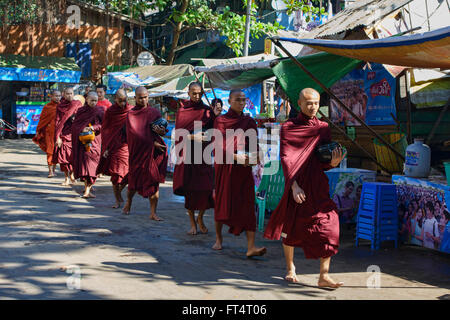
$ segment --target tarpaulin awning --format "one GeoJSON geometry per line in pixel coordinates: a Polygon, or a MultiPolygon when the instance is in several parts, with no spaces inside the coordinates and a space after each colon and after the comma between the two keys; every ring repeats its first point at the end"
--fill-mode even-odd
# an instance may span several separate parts
{"type": "Polygon", "coordinates": [[[108,72],[108,93],[111,94],[115,93],[118,88],[125,87],[135,88],[139,86],[154,87],[159,86],[171,81],[171,80],[186,76],[193,75],[193,66],[186,64],[181,65],[163,66],[151,66],[137,67],[124,70],[120,72],[108,72]]]}
{"type": "MultiPolygon", "coordinates": [[[[311,55],[297,58],[306,68],[328,88],[348,73],[361,64],[361,61],[349,58],[326,53],[318,53],[311,55]]],[[[284,59],[273,67],[273,72],[283,89],[287,94],[292,104],[298,109],[297,102],[301,90],[308,87],[316,89],[320,93],[324,90],[315,82],[301,69],[290,59],[284,59]]]]}
{"type": "Polygon", "coordinates": [[[7,81],[22,81],[45,82],[54,82],[77,83],[79,82],[81,75],[81,69],[75,62],[74,58],[58,57],[36,56],[6,55],[0,55],[0,80],[7,81]]]}
{"type": "Polygon", "coordinates": [[[316,49],[338,55],[365,61],[402,66],[425,68],[438,68],[445,69],[450,68],[450,26],[425,33],[412,35],[369,40],[328,40],[310,39],[278,38],[282,41],[290,41],[308,45],[316,49]]]}
{"type": "MultiPolygon", "coordinates": [[[[197,81],[196,75],[190,75],[192,76],[187,76],[179,78],[174,79],[167,83],[160,86],[148,89],[151,95],[175,97],[176,98],[185,99],[189,99],[188,92],[188,87],[190,83],[197,81]]],[[[206,87],[209,87],[209,83],[205,77],[205,86],[204,90],[209,91],[206,87]]],[[[198,77],[200,82],[203,82],[203,74],[199,74],[198,77]]]]}
{"type": "Polygon", "coordinates": [[[194,71],[207,73],[209,78],[214,86],[227,90],[246,88],[263,81],[274,76],[272,69],[272,66],[279,61],[277,56],[265,54],[260,54],[258,55],[238,58],[222,59],[202,59],[202,61],[205,66],[196,66],[194,71]]]}

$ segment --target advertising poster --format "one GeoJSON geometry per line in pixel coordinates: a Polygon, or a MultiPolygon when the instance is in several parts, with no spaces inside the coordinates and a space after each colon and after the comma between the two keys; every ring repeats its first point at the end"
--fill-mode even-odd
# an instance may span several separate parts
{"type": "MultiPolygon", "coordinates": [[[[381,64],[371,63],[370,66],[366,64],[363,68],[356,68],[331,87],[332,92],[360,118],[368,125],[391,125],[396,124],[392,116],[396,117],[395,99],[396,87],[396,80],[381,64]]],[[[334,123],[344,124],[345,123],[350,126],[359,126],[360,124],[334,100],[330,98],[330,104],[331,118],[334,123]]]]}
{"type": "MultiPolygon", "coordinates": [[[[261,106],[261,86],[262,85],[259,84],[243,89],[243,91],[246,95],[247,99],[247,102],[243,112],[249,114],[253,117],[259,114],[261,106]]],[[[213,93],[212,91],[205,93],[210,102],[214,99],[214,94],[215,92],[215,96],[223,101],[223,108],[222,115],[229,111],[229,105],[228,101],[230,90],[217,89],[215,88],[213,93]]],[[[207,100],[203,98],[204,103],[208,105],[207,100]]]]}
{"type": "Polygon", "coordinates": [[[447,203],[450,198],[450,187],[444,184],[396,175],[392,175],[392,182],[397,186],[399,225],[399,240],[406,244],[411,244],[441,251],[446,253],[450,253],[450,214],[448,210],[447,203]]]}
{"type": "Polygon", "coordinates": [[[335,168],[325,172],[329,180],[330,192],[330,197],[335,203],[338,209],[338,213],[340,218],[340,223],[356,223],[356,219],[358,211],[363,182],[375,182],[376,178],[376,172],[368,170],[351,168],[343,169],[335,168]]]}
{"type": "Polygon", "coordinates": [[[16,105],[17,125],[16,124],[17,130],[17,134],[35,134],[42,110],[45,103],[41,105],[16,105]]]}

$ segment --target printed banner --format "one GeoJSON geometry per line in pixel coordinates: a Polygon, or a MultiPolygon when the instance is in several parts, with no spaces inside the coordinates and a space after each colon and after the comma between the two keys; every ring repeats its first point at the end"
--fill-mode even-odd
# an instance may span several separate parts
{"type": "Polygon", "coordinates": [[[338,213],[340,218],[340,223],[356,223],[357,212],[358,212],[363,182],[376,182],[376,172],[368,170],[352,168],[343,169],[335,168],[325,172],[329,180],[330,192],[330,197],[335,203],[338,209],[338,213]]]}
{"type": "Polygon", "coordinates": [[[78,83],[80,79],[81,75],[81,71],[61,70],[38,69],[22,68],[10,68],[0,67],[0,80],[9,81],[22,81],[45,82],[55,82],[74,83],[78,83]]]}
{"type": "MultiPolygon", "coordinates": [[[[253,117],[259,114],[261,106],[261,83],[244,89],[242,91],[246,94],[247,102],[243,112],[249,114],[253,117]]],[[[205,93],[210,102],[213,100],[215,96],[223,101],[223,109],[222,114],[228,112],[230,106],[228,102],[230,90],[214,89],[214,94],[212,91],[205,93]]],[[[203,98],[204,103],[208,105],[207,100],[203,98]]]]}
{"type": "Polygon", "coordinates": [[[397,187],[398,204],[399,226],[399,238],[403,243],[416,245],[441,251],[446,253],[450,253],[450,214],[448,210],[447,203],[450,199],[450,186],[445,185],[445,180],[439,183],[397,175],[392,175],[392,181],[397,187]]]}
{"type": "MultiPolygon", "coordinates": [[[[396,124],[392,116],[396,117],[395,99],[396,87],[396,80],[381,64],[371,63],[369,68],[368,64],[363,68],[356,68],[345,76],[331,87],[332,92],[360,118],[369,125],[389,125],[396,124]]],[[[330,99],[331,118],[334,123],[345,124],[352,126],[359,126],[360,124],[345,110],[342,109],[334,99],[330,99]]]]}
{"type": "Polygon", "coordinates": [[[35,134],[42,110],[45,103],[41,105],[16,105],[17,125],[16,124],[17,130],[17,134],[35,134]]]}

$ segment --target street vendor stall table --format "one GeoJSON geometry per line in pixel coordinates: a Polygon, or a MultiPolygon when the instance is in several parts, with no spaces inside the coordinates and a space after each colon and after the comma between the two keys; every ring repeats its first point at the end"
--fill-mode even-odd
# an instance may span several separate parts
{"type": "Polygon", "coordinates": [[[412,178],[400,175],[392,175],[392,181],[397,187],[399,222],[399,239],[404,243],[417,245],[441,251],[441,252],[450,253],[450,216],[447,205],[450,200],[450,186],[448,186],[444,177],[437,177],[431,176],[428,178],[412,178]],[[431,203],[432,209],[430,210],[428,203],[431,203]]]}

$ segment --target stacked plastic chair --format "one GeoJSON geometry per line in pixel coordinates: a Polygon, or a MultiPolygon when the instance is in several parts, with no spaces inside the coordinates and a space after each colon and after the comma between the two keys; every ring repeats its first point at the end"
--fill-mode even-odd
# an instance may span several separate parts
{"type": "Polygon", "coordinates": [[[255,201],[258,208],[257,210],[258,214],[258,230],[263,232],[265,216],[266,209],[270,211],[275,210],[279,203],[281,199],[284,192],[284,184],[285,182],[281,164],[279,160],[267,162],[264,168],[263,175],[260,184],[256,190],[256,194],[255,201]],[[277,169],[274,173],[274,168],[277,169]]]}
{"type": "Polygon", "coordinates": [[[356,246],[358,246],[358,240],[361,239],[371,240],[371,250],[378,250],[382,241],[390,240],[395,242],[395,246],[397,249],[398,239],[398,222],[396,186],[392,184],[375,182],[366,182],[363,185],[357,217],[356,246]]]}

